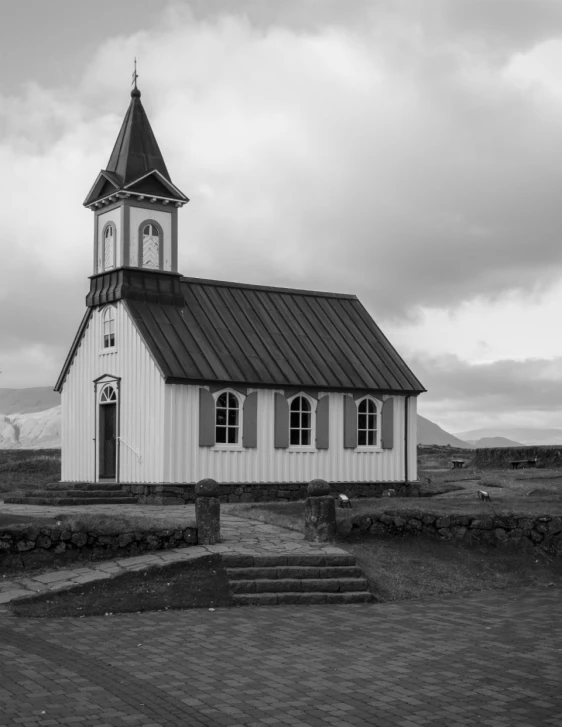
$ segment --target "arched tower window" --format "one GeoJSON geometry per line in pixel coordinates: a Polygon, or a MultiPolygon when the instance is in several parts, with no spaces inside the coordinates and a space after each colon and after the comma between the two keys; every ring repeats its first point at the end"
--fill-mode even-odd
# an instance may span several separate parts
{"type": "Polygon", "coordinates": [[[110,305],[103,311],[102,318],[102,327],[103,349],[115,348],[115,307],[110,305]]]}
{"type": "Polygon", "coordinates": [[[216,444],[240,444],[240,403],[238,398],[233,392],[223,392],[218,397],[216,401],[216,444]]]}
{"type": "Polygon", "coordinates": [[[106,224],[103,234],[103,270],[109,270],[115,267],[115,227],[113,223],[106,224]]]}
{"type": "Polygon", "coordinates": [[[290,406],[289,442],[291,446],[310,446],[312,442],[312,409],[311,404],[308,398],[301,395],[292,399],[290,406]]]}
{"type": "Polygon", "coordinates": [[[152,222],[146,222],[141,225],[141,267],[151,269],[160,269],[161,248],[163,243],[162,239],[161,230],[152,222]]]}

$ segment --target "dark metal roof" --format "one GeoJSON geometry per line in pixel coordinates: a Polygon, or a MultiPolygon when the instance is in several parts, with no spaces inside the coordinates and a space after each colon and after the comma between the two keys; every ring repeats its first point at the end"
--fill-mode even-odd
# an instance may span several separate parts
{"type": "Polygon", "coordinates": [[[260,386],[293,386],[348,390],[357,389],[417,394],[426,391],[355,296],[240,284],[182,277],[181,287],[185,300],[184,307],[127,298],[124,301],[138,329],[167,381],[239,383],[260,386]]]}
{"type": "Polygon", "coordinates": [[[147,116],[142,104],[139,94],[131,95],[131,101],[109,161],[106,171],[116,173],[124,186],[143,176],[150,171],[156,169],[171,183],[170,177],[147,116]]]}

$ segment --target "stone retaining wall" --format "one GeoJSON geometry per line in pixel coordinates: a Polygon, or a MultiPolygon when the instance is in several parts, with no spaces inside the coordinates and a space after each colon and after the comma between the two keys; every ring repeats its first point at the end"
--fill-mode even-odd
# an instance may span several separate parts
{"type": "Polygon", "coordinates": [[[363,534],[378,535],[386,535],[425,534],[447,540],[459,539],[467,542],[497,545],[512,543],[532,545],[554,554],[562,553],[562,517],[548,516],[535,517],[501,516],[485,517],[462,516],[458,515],[442,516],[431,514],[410,514],[397,511],[364,515],[358,515],[338,523],[338,534],[344,537],[363,534]]]}
{"type": "Polygon", "coordinates": [[[179,530],[165,530],[150,532],[129,532],[118,534],[99,534],[82,530],[74,530],[63,525],[56,528],[46,526],[12,525],[0,529],[0,569],[4,570],[37,566],[52,563],[61,563],[77,560],[100,560],[134,556],[144,552],[197,545],[197,528],[192,526],[179,530]]]}
{"type": "MultiPolygon", "coordinates": [[[[219,500],[224,503],[231,502],[290,501],[306,499],[307,483],[244,483],[240,484],[228,483],[219,485],[219,500]]],[[[123,491],[138,496],[140,504],[169,505],[180,505],[195,502],[194,484],[122,484],[123,491]]],[[[398,497],[419,497],[419,483],[387,482],[385,483],[329,483],[332,494],[344,493],[353,498],[378,497],[389,494],[398,497]]]]}

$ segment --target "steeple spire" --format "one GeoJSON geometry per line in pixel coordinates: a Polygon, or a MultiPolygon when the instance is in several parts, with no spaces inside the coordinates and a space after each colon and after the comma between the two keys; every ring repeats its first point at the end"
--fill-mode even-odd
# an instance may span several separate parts
{"type": "Polygon", "coordinates": [[[173,184],[149,121],[141,101],[141,93],[137,85],[138,76],[135,59],[130,103],[106,168],[101,172],[85,200],[84,205],[91,208],[106,204],[116,195],[120,197],[140,196],[162,201],[166,204],[173,202],[179,207],[188,202],[188,198],[173,184]]]}

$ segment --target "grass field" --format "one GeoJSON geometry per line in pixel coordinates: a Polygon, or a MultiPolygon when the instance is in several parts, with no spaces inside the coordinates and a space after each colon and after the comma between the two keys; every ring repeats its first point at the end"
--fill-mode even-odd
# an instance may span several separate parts
{"type": "Polygon", "coordinates": [[[0,450],[0,499],[9,494],[34,489],[38,489],[46,483],[60,481],[61,473],[61,451],[56,449],[34,450],[22,450],[0,450]]]}
{"type": "MultiPolygon", "coordinates": [[[[554,558],[539,552],[471,545],[420,537],[372,537],[337,542],[339,546],[354,554],[368,579],[372,590],[378,600],[389,601],[489,589],[527,587],[562,587],[562,558],[554,558]]],[[[484,515],[562,515],[562,470],[542,469],[483,471],[475,469],[466,453],[467,467],[461,470],[450,470],[450,459],[457,454],[446,448],[431,448],[430,452],[420,450],[419,469],[422,498],[392,498],[352,499],[353,510],[337,509],[338,519],[364,513],[390,510],[417,513],[484,515]],[[477,498],[478,489],[487,491],[491,497],[490,503],[477,498]]],[[[10,491],[39,487],[60,478],[60,452],[54,450],[32,451],[0,451],[0,497],[10,491]]],[[[304,501],[281,503],[250,503],[229,505],[223,508],[232,514],[302,531],[304,519],[304,501]]],[[[28,615],[78,614],[84,606],[80,599],[95,598],[95,612],[125,607],[126,595],[122,584],[116,584],[114,592],[109,584],[97,593],[85,590],[72,604],[57,599],[50,604],[30,607],[28,615]]],[[[85,514],[79,517],[90,526],[109,532],[129,530],[132,524],[139,529],[178,526],[173,518],[145,517],[123,520],[118,518],[85,514]]],[[[134,586],[147,608],[182,607],[175,594],[175,575],[170,581],[170,595],[158,600],[157,591],[162,585],[159,579],[147,590],[140,582],[134,586]]],[[[204,573],[193,573],[195,594],[192,605],[203,605],[211,598],[215,574],[210,578],[207,596],[204,573]]],[[[178,587],[185,589],[187,583],[182,575],[177,574],[178,587]]],[[[62,511],[59,516],[64,519],[78,517],[62,511]]]]}

